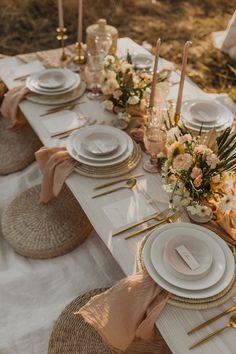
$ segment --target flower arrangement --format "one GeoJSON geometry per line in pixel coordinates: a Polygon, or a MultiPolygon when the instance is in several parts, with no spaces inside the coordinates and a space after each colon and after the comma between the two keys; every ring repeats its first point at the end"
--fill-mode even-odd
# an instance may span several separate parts
{"type": "MultiPolygon", "coordinates": [[[[118,113],[118,117],[127,121],[129,121],[130,117],[129,108],[138,107],[139,110],[144,112],[146,107],[149,90],[152,80],[152,74],[144,70],[135,70],[131,57],[128,53],[127,58],[119,58],[115,56],[108,55],[104,60],[104,66],[105,76],[104,83],[102,87],[102,91],[106,98],[103,104],[104,104],[105,109],[118,113]]],[[[160,82],[167,79],[169,72],[166,70],[159,73],[158,82],[160,82]]]]}
{"type": "Polygon", "coordinates": [[[211,207],[214,203],[223,212],[229,212],[236,209],[236,180],[235,176],[236,166],[236,155],[235,151],[236,145],[236,133],[232,134],[230,128],[226,129],[217,139],[215,130],[210,132],[207,138],[200,133],[196,138],[187,130],[184,127],[178,126],[168,130],[167,134],[166,153],[167,157],[162,169],[164,182],[163,188],[171,194],[171,204],[175,206],[186,206],[188,211],[193,215],[197,215],[201,217],[209,216],[213,213],[211,207]]]}

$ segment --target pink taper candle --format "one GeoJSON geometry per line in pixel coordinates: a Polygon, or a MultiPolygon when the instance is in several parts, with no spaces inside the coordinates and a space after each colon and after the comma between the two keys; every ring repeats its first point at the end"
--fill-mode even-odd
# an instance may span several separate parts
{"type": "Polygon", "coordinates": [[[83,0],[78,0],[78,36],[77,40],[79,44],[80,43],[82,42],[82,27],[83,11],[83,0]]]}
{"type": "Polygon", "coordinates": [[[64,22],[63,9],[63,5],[62,0],[58,0],[58,11],[59,23],[59,27],[60,29],[64,28],[64,22]]]}
{"type": "Polygon", "coordinates": [[[155,93],[157,80],[157,72],[159,56],[161,41],[161,39],[159,38],[156,43],[155,55],[155,59],[153,73],[153,77],[152,81],[150,97],[149,106],[152,107],[154,106],[155,93]]]}
{"type": "Polygon", "coordinates": [[[182,65],[181,70],[181,74],[179,86],[178,95],[176,106],[176,110],[175,114],[178,115],[180,115],[181,109],[183,92],[184,84],[186,69],[188,55],[188,51],[190,46],[192,43],[193,42],[187,41],[184,46],[183,52],[182,65]]]}

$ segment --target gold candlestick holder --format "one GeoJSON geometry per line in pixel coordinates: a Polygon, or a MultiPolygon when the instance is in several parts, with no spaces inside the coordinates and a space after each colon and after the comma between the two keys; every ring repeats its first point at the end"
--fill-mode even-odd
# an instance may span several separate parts
{"type": "Polygon", "coordinates": [[[85,64],[87,60],[86,57],[86,53],[84,49],[83,48],[83,44],[82,42],[78,42],[75,44],[75,48],[77,53],[74,57],[73,60],[73,62],[78,65],[83,65],[85,64]]]}
{"type": "Polygon", "coordinates": [[[60,59],[62,61],[64,61],[68,59],[68,56],[65,52],[65,40],[69,37],[66,34],[67,30],[64,26],[63,28],[57,28],[56,33],[57,31],[57,37],[56,37],[58,41],[59,41],[61,45],[62,53],[60,59]]]}
{"type": "Polygon", "coordinates": [[[174,118],[175,126],[177,126],[180,120],[180,114],[179,113],[175,113],[174,118]]]}

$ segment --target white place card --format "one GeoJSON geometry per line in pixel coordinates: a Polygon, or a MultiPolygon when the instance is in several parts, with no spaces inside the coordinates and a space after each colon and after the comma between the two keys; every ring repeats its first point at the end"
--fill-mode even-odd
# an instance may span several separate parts
{"type": "Polygon", "coordinates": [[[149,204],[145,197],[141,194],[136,193],[132,197],[121,200],[108,204],[102,208],[105,214],[111,222],[115,230],[119,228],[124,227],[131,223],[135,222],[140,219],[148,216],[155,213],[157,210],[153,206],[149,204]]]}
{"type": "Polygon", "coordinates": [[[196,260],[192,254],[184,245],[179,245],[181,246],[176,247],[176,250],[180,256],[189,267],[191,270],[195,270],[199,268],[200,266],[200,265],[197,260],[196,260]]]}

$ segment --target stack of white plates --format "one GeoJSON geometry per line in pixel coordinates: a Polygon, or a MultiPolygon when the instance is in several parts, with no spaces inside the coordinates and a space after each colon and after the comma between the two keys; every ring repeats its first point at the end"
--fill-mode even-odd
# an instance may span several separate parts
{"type": "Polygon", "coordinates": [[[214,100],[193,99],[184,102],[182,109],[182,115],[181,119],[185,126],[190,129],[197,131],[199,131],[202,126],[202,131],[206,132],[214,128],[218,131],[221,131],[231,126],[233,122],[234,117],[232,112],[226,107],[220,103],[214,100]]]}
{"type": "Polygon", "coordinates": [[[35,93],[37,95],[29,95],[27,98],[32,101],[40,103],[50,104],[52,101],[54,105],[58,100],[60,104],[62,99],[64,104],[64,102],[67,102],[78,97],[74,97],[81,85],[81,80],[79,75],[68,69],[62,69],[45,69],[32,75],[27,78],[26,85],[30,91],[35,93]]]}
{"type": "Polygon", "coordinates": [[[165,225],[155,230],[151,233],[146,242],[144,248],[144,263],[147,270],[155,282],[168,291],[173,294],[184,298],[193,299],[205,299],[220,293],[229,286],[233,279],[235,271],[235,262],[232,253],[226,243],[217,235],[213,232],[203,227],[187,223],[177,223],[179,224],[165,225]],[[176,247],[184,245],[198,263],[198,267],[194,270],[189,267],[176,251],[176,247]]]}
{"type": "Polygon", "coordinates": [[[68,140],[67,147],[68,152],[75,160],[88,166],[100,167],[117,165],[118,164],[129,158],[133,151],[133,141],[126,133],[116,128],[108,126],[95,126],[85,127],[73,133],[68,140]]]}

